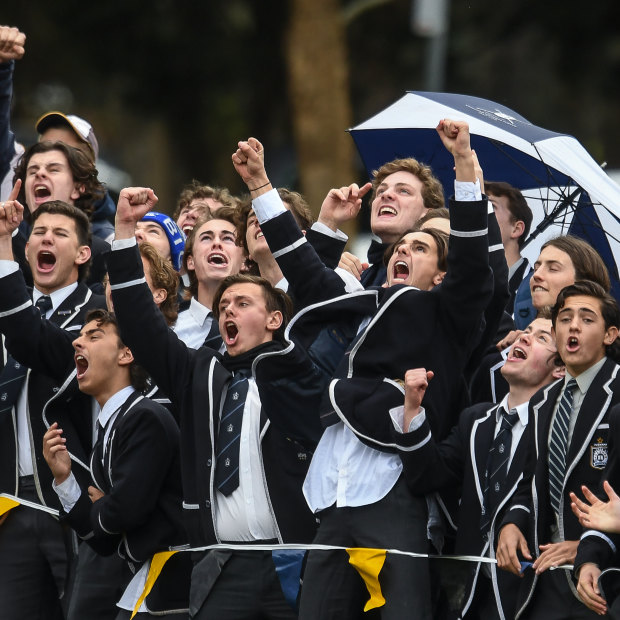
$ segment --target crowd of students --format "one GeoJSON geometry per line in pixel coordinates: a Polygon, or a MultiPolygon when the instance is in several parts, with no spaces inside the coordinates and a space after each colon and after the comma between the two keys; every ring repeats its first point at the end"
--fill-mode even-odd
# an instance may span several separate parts
{"type": "Polygon", "coordinates": [[[533,217],[519,191],[502,182],[485,183],[464,121],[438,119],[437,145],[454,155],[455,194],[445,209],[443,189],[428,166],[409,158],[385,163],[361,188],[355,183],[328,191],[315,223],[302,195],[270,184],[264,146],[254,137],[237,143],[231,161],[249,191],[243,198],[193,180],[181,193],[174,217],[158,212],[155,191],[146,187],[123,188],[115,207],[96,175],[98,144],[91,124],[76,116],[51,111],[36,122],[40,141],[21,150],[9,128],[13,63],[23,55],[25,39],[17,29],[0,27],[0,173],[6,178],[0,199],[0,331],[3,341],[0,380],[0,492],[13,503],[0,505],[0,618],[129,618],[136,615],[202,619],[285,618],[562,618],[619,617],[617,544],[620,531],[618,452],[620,314],[603,260],[586,242],[568,236],[546,241],[533,267],[519,254],[533,217]],[[354,548],[388,550],[378,578],[384,602],[365,613],[368,589],[344,550],[354,548]],[[341,225],[356,216],[365,195],[370,197],[373,239],[366,262],[346,251],[341,225]],[[157,553],[177,549],[145,591],[157,553]]]}

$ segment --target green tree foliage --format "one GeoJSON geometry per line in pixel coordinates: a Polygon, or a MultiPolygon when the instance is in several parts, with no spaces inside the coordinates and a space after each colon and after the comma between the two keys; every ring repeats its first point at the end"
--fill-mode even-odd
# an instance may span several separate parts
{"type": "MultiPolygon", "coordinates": [[[[87,4],[73,0],[58,0],[54,3],[16,2],[3,6],[1,22],[19,27],[28,35],[26,56],[16,67],[14,125],[22,141],[35,139],[32,127],[38,115],[58,103],[94,122],[104,156],[130,172],[135,183],[153,185],[162,199],[162,208],[169,211],[182,184],[193,178],[242,190],[229,161],[237,140],[254,134],[267,144],[269,171],[276,183],[302,188],[294,161],[303,145],[296,144],[287,65],[287,40],[291,7],[309,0],[212,0],[208,2],[157,0],[147,3],[129,0],[87,4]]],[[[488,0],[452,1],[445,89],[501,101],[538,125],[577,136],[596,158],[620,168],[620,129],[616,118],[620,91],[620,4],[611,0],[584,3],[568,0],[560,4],[525,0],[500,2],[488,0]]],[[[351,125],[383,109],[407,90],[423,90],[425,41],[411,33],[410,0],[388,0],[370,4],[345,25],[347,51],[342,68],[348,75],[351,125]]],[[[320,21],[308,20],[315,40],[330,45],[320,21]]],[[[359,0],[341,1],[340,7],[349,9],[359,0]]],[[[365,180],[356,157],[357,180],[365,180]]],[[[322,123],[317,121],[316,132],[323,131],[322,123]]]]}

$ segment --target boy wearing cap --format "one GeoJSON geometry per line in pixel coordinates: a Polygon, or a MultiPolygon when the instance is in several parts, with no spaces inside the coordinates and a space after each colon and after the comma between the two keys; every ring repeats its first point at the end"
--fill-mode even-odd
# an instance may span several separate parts
{"type": "MultiPolygon", "coordinates": [[[[13,238],[13,252],[25,275],[27,281],[30,285],[32,281],[24,255],[25,242],[29,235],[29,223],[34,212],[44,203],[51,200],[59,200],[77,207],[91,219],[95,204],[104,194],[104,188],[98,179],[95,166],[82,152],[61,142],[39,142],[29,147],[20,159],[15,172],[15,180],[21,182],[18,199],[28,207],[28,212],[13,238]]],[[[92,255],[91,269],[86,283],[97,292],[101,292],[101,282],[105,273],[104,255],[109,249],[109,245],[99,237],[92,237],[90,244],[92,255]]]]}
{"type": "Polygon", "coordinates": [[[151,211],[144,215],[141,221],[136,223],[135,235],[138,242],[147,241],[153,245],[164,259],[170,260],[174,268],[177,272],[181,269],[183,253],[185,246],[185,236],[173,219],[167,215],[159,212],[151,211]]]}
{"type": "MultiPolygon", "coordinates": [[[[99,155],[99,146],[93,129],[90,123],[81,117],[74,115],[66,115],[61,112],[54,111],[47,113],[40,117],[36,124],[36,130],[39,134],[39,141],[63,142],[68,145],[81,150],[91,162],[96,163],[99,155]]],[[[114,229],[112,222],[115,212],[115,205],[107,190],[104,195],[95,204],[91,220],[93,234],[110,242],[113,235],[114,229]]]]}

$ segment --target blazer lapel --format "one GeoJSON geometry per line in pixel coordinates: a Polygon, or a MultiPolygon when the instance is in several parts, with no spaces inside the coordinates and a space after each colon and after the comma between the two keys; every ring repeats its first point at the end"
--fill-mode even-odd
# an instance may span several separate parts
{"type": "Polygon", "coordinates": [[[134,391],[120,407],[107,436],[107,440],[103,439],[100,448],[97,441],[95,452],[97,453],[95,459],[100,465],[103,454],[103,460],[102,479],[108,488],[106,494],[111,486],[112,482],[109,475],[111,471],[110,462],[115,435],[116,430],[121,423],[124,416],[128,411],[137,401],[142,399],[143,395],[139,391],[134,391]]]}
{"type": "Polygon", "coordinates": [[[472,468],[475,478],[475,484],[480,506],[482,509],[483,503],[483,492],[488,455],[495,435],[496,415],[498,404],[488,411],[486,417],[475,420],[472,427],[470,452],[472,461],[472,468]]]}
{"type": "Polygon", "coordinates": [[[90,298],[92,294],[90,290],[84,285],[79,283],[77,288],[59,305],[50,317],[50,320],[57,325],[63,327],[71,321],[75,315],[90,298]]]}

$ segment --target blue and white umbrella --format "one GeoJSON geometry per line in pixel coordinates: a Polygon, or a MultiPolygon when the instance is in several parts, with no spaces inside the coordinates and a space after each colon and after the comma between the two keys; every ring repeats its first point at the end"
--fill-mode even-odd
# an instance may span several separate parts
{"type": "Polygon", "coordinates": [[[443,184],[446,195],[453,194],[453,158],[442,146],[435,129],[440,119],[466,120],[469,124],[472,148],[476,151],[486,179],[507,182],[523,191],[534,213],[532,229],[524,253],[533,262],[537,257],[540,246],[549,237],[570,233],[585,239],[599,251],[609,269],[616,298],[620,299],[617,262],[620,257],[620,186],[609,177],[574,137],[553,132],[534,125],[513,110],[492,101],[458,94],[423,92],[410,92],[381,112],[350,130],[368,174],[386,162],[398,157],[413,157],[429,165],[443,184]]]}

